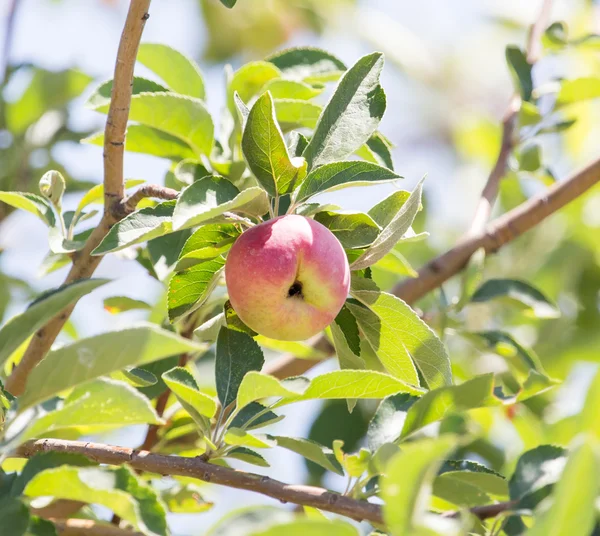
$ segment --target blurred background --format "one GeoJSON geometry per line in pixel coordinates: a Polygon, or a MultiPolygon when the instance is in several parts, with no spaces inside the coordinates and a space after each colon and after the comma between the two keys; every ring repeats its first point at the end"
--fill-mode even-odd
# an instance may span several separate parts
{"type": "MultiPolygon", "coordinates": [[[[344,208],[365,210],[397,188],[409,189],[425,174],[425,205],[416,227],[431,233],[428,241],[401,246],[406,261],[403,272],[377,274],[381,287],[389,287],[436,254],[448,248],[468,229],[477,200],[499,149],[502,115],[514,90],[504,56],[507,44],[525,45],[528,27],[536,18],[542,2],[531,0],[420,0],[239,0],[234,10],[225,9],[218,0],[154,0],[142,41],[165,43],[198,60],[207,82],[209,111],[217,117],[225,101],[224,65],[231,64],[234,68],[287,46],[314,45],[328,50],[349,65],[373,49],[387,54],[382,82],[389,103],[380,130],[391,140],[396,171],[405,177],[399,184],[347,190],[329,196],[344,208]]],[[[4,0],[0,4],[0,43],[5,43],[0,58],[0,190],[37,191],[38,180],[47,169],[60,169],[68,180],[65,209],[74,208],[85,190],[102,180],[102,149],[78,141],[103,128],[104,117],[82,106],[95,86],[112,77],[118,43],[128,4],[127,0],[4,0]]],[[[600,359],[600,192],[597,188],[486,261],[485,277],[516,277],[533,283],[558,304],[562,316],[552,319],[530,318],[511,307],[485,304],[464,309],[461,320],[469,331],[503,329],[516,341],[483,347],[453,333],[452,325],[444,332],[458,379],[468,371],[502,370],[503,358],[527,348],[537,353],[550,375],[568,380],[551,399],[540,398],[495,422],[481,451],[499,467],[509,465],[517,454],[542,436],[559,444],[569,435],[569,416],[579,409],[590,373],[600,359]]],[[[564,110],[564,120],[576,120],[568,130],[555,129],[535,137],[542,157],[533,170],[519,162],[517,151],[502,186],[495,213],[504,212],[600,154],[600,104],[594,100],[582,100],[564,110]]],[[[44,225],[30,213],[15,212],[0,204],[0,319],[7,319],[43,290],[61,284],[68,268],[64,267],[47,273],[50,262],[44,225]]],[[[123,326],[148,315],[135,311],[114,316],[102,308],[106,296],[123,295],[151,302],[162,299],[163,287],[126,253],[106,257],[96,274],[114,281],[81,300],[62,341],[123,326]]],[[[342,403],[304,403],[293,407],[277,432],[311,437],[327,445],[335,437],[345,437],[347,451],[360,443],[373,407],[364,403],[350,415],[342,403]]],[[[598,77],[600,85],[600,56],[597,45],[545,55],[534,70],[535,87],[542,87],[559,78],[598,77]]],[[[207,488],[205,499],[215,501],[216,507],[201,515],[173,515],[175,534],[200,535],[227,511],[270,501],[249,493],[207,488]]],[[[600,31],[600,6],[589,0],[555,0],[551,19],[566,21],[573,37],[600,31]]],[[[266,451],[273,475],[290,482],[319,482],[322,477],[317,467],[307,467],[299,456],[278,451],[276,458],[266,451]]],[[[171,163],[165,160],[127,152],[124,176],[162,184],[171,163]]],[[[434,316],[443,300],[451,300],[458,294],[458,277],[417,305],[434,316]]],[[[131,446],[139,446],[144,429],[115,434],[105,440],[131,446]]],[[[340,484],[328,475],[324,483],[337,488],[340,484]]],[[[478,425],[485,428],[487,416],[475,416],[478,425]]],[[[325,370],[334,364],[323,363],[312,372],[325,370]]],[[[141,65],[135,74],[151,76],[141,65]]],[[[213,369],[206,366],[207,384],[213,369]]],[[[235,534],[218,529],[211,534],[235,534]]]]}

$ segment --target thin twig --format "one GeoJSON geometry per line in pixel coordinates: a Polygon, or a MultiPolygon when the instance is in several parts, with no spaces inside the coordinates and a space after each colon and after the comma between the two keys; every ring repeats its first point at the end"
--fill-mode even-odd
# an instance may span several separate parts
{"type": "Polygon", "coordinates": [[[171,188],[157,185],[148,184],[141,187],[134,193],[130,196],[124,199],[120,206],[124,216],[134,211],[141,200],[145,198],[155,198],[163,200],[176,200],[179,192],[171,188]]]}
{"type": "MultiPolygon", "coordinates": [[[[116,63],[112,96],[105,131],[104,160],[104,176],[105,204],[103,217],[88,239],[83,249],[75,254],[72,267],[64,283],[69,283],[92,275],[103,257],[90,255],[118,219],[113,211],[114,207],[119,205],[124,198],[123,167],[124,142],[132,90],[133,70],[138,47],[145,23],[149,16],[148,11],[150,0],[131,0],[122,36],[116,63]]],[[[17,397],[23,392],[30,372],[46,355],[76,305],[72,304],[52,319],[34,335],[20,362],[6,381],[6,389],[17,397]]]]}
{"type": "Polygon", "coordinates": [[[139,532],[120,528],[113,525],[109,525],[86,519],[69,519],[65,520],[59,519],[52,519],[58,531],[59,536],[144,536],[139,532]]]}

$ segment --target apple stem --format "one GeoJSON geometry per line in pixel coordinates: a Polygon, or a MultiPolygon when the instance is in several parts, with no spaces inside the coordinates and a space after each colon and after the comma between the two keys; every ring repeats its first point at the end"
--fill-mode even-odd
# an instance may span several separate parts
{"type": "Polygon", "coordinates": [[[277,194],[275,198],[274,207],[275,216],[279,216],[279,195],[277,194]]]}

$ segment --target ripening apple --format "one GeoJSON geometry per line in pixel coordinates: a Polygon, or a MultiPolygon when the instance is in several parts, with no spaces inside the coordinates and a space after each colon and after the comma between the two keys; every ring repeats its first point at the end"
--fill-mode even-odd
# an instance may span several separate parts
{"type": "Polygon", "coordinates": [[[346,299],[350,283],[350,271],[346,255],[338,239],[323,225],[311,219],[296,215],[284,215],[248,229],[238,238],[229,252],[225,268],[226,282],[231,305],[244,323],[258,333],[271,338],[281,340],[304,340],[318,333],[330,324],[338,314],[346,299]]]}

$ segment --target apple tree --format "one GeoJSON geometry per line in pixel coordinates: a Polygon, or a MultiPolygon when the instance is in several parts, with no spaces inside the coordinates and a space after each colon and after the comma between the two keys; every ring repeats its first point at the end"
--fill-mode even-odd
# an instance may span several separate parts
{"type": "Polygon", "coordinates": [[[484,307],[508,308],[516,316],[550,323],[560,315],[559,307],[534,283],[488,267],[494,254],[591,189],[600,179],[600,160],[545,187],[493,220],[492,211],[502,181],[514,169],[542,174],[537,137],[571,127],[561,114],[572,103],[600,95],[597,79],[562,79],[551,88],[537,88],[531,73],[541,56],[597,45],[597,36],[569,37],[565,24],[550,20],[547,0],[524,48],[506,47],[507,67],[514,76],[514,94],[505,113],[500,150],[475,210],[471,228],[448,250],[415,271],[404,254],[416,245],[425,248],[423,181],[403,190],[401,172],[392,160],[392,143],[379,128],[387,103],[381,83],[384,55],[376,51],[346,65],[332,53],[313,47],[286,48],[226,73],[225,108],[221,117],[212,117],[204,103],[209,92],[197,63],[169,46],[141,40],[150,12],[150,0],[131,0],[112,79],[98,83],[85,105],[107,117],[104,131],[87,135],[82,142],[103,148],[104,182],[85,191],[75,211],[63,211],[62,196],[73,185],[58,168],[42,175],[37,193],[8,188],[0,193],[4,205],[33,213],[48,227],[49,269],[71,266],[64,284],[39,296],[0,327],[1,403],[0,533],[12,536],[74,534],[165,536],[169,533],[168,513],[199,513],[212,508],[201,483],[243,490],[299,506],[240,511],[220,521],[210,534],[419,535],[498,535],[597,534],[600,461],[600,374],[592,380],[584,406],[558,423],[548,418],[560,379],[546,371],[545,361],[504,326],[473,330],[469,319],[484,307]],[[79,299],[109,282],[93,275],[102,258],[124,250],[164,287],[164,298],[153,305],[127,296],[112,296],[103,303],[112,313],[149,308],[149,321],[56,345],[79,299]],[[392,183],[398,188],[364,213],[323,201],[323,194],[344,188],[392,183]],[[123,178],[125,151],[154,155],[172,162],[163,186],[123,178]],[[306,438],[281,435],[273,425],[285,418],[291,406],[312,400],[326,401],[306,438]],[[308,460],[312,485],[286,483],[268,470],[269,461],[285,450],[308,460]],[[101,433],[136,425],[148,426],[144,441],[134,450],[102,441],[101,433]],[[474,368],[466,357],[467,347],[495,355],[493,366],[474,368]],[[520,436],[520,449],[494,440],[494,426],[520,436]],[[159,82],[134,75],[136,61],[154,73],[159,82]],[[448,293],[443,284],[460,273],[458,292],[448,293]],[[103,506],[114,514],[110,523],[89,506],[103,506]],[[331,358],[328,371],[310,371],[316,364],[331,358]]]}

